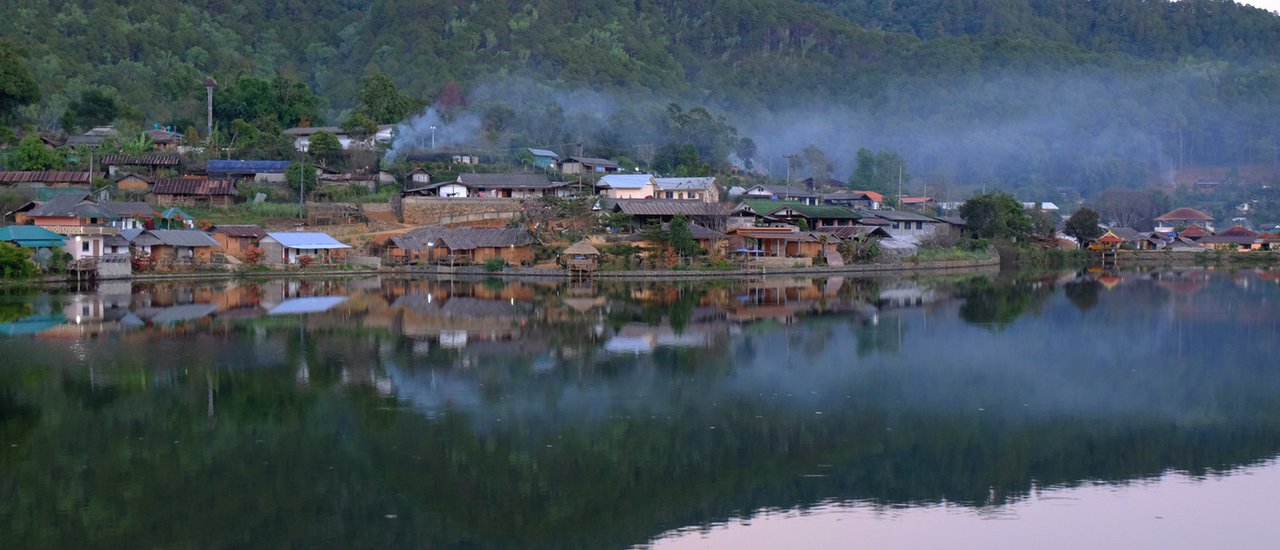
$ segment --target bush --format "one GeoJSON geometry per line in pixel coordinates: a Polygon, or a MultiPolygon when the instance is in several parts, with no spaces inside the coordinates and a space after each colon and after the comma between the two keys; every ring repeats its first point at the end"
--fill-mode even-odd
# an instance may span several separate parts
{"type": "Polygon", "coordinates": [[[306,255],[301,256],[297,259],[297,263],[302,267],[309,267],[314,261],[314,256],[306,255]]]}
{"type": "Polygon", "coordinates": [[[484,262],[483,266],[486,271],[493,272],[497,272],[502,270],[506,267],[506,263],[504,259],[497,257],[488,259],[484,262]]]}
{"type": "Polygon", "coordinates": [[[32,255],[31,251],[10,243],[0,243],[0,277],[7,278],[25,278],[35,275],[35,264],[31,261],[32,255]]]}

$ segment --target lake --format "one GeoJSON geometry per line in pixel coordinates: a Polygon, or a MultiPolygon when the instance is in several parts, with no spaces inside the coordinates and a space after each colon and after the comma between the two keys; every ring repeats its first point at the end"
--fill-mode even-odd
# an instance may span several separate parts
{"type": "Polygon", "coordinates": [[[1280,272],[1184,270],[1110,274],[1070,273],[691,282],[595,283],[412,280],[394,278],[106,283],[91,291],[67,289],[0,292],[0,536],[8,548],[153,547],[582,548],[1187,547],[1273,548],[1280,535],[1273,516],[1280,487],[1280,272]]]}

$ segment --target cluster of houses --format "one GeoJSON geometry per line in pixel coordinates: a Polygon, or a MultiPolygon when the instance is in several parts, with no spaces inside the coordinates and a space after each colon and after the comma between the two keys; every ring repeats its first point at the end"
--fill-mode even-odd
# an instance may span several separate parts
{"type": "Polygon", "coordinates": [[[326,234],[315,232],[268,232],[254,225],[216,225],[205,228],[195,228],[195,218],[178,207],[169,207],[159,210],[144,202],[98,201],[87,193],[63,193],[45,201],[32,201],[9,213],[17,224],[0,228],[0,242],[9,242],[35,251],[34,258],[47,267],[54,253],[66,253],[72,264],[93,268],[100,259],[128,258],[132,264],[159,269],[167,269],[221,263],[233,265],[246,262],[276,265],[303,263],[333,263],[341,260],[345,250],[352,248],[326,234]]]}
{"type": "Polygon", "coordinates": [[[1161,250],[1176,251],[1201,251],[1205,250],[1240,251],[1280,250],[1280,232],[1257,232],[1239,225],[1235,225],[1223,231],[1215,231],[1213,216],[1191,207],[1179,207],[1156,218],[1155,230],[1148,232],[1140,232],[1128,227],[1106,227],[1103,235],[1088,245],[1093,249],[1121,249],[1155,251],[1161,250]]]}

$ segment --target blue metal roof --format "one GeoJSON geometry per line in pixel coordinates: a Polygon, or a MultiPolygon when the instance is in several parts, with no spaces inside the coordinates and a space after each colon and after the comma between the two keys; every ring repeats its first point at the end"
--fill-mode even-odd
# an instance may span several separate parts
{"type": "Polygon", "coordinates": [[[206,166],[206,170],[211,176],[218,175],[248,175],[264,173],[283,173],[293,161],[261,160],[208,160],[206,166]]]}

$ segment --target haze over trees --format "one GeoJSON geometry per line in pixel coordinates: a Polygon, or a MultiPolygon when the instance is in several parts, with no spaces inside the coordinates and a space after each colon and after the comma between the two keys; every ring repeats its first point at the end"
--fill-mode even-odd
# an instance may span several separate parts
{"type": "Polygon", "coordinates": [[[79,125],[87,93],[95,89],[120,103],[114,122],[139,129],[155,125],[203,129],[204,75],[214,75],[218,140],[227,141],[237,119],[266,134],[298,124],[342,124],[356,112],[377,123],[390,123],[431,103],[460,139],[468,117],[488,115],[488,126],[474,125],[484,147],[506,152],[531,145],[653,162],[661,157],[672,172],[699,173],[735,162],[782,175],[780,158],[816,145],[831,162],[831,176],[847,181],[857,171],[856,151],[897,152],[916,175],[966,185],[986,184],[1048,198],[1069,188],[1089,195],[1111,187],[1166,181],[1174,170],[1189,165],[1280,164],[1280,20],[1280,16],[1225,0],[1079,2],[1072,0],[1010,0],[983,4],[983,10],[948,1],[798,0],[583,2],[533,0],[512,11],[507,2],[482,0],[466,3],[376,0],[364,5],[323,0],[306,4],[136,1],[122,3],[56,0],[9,9],[0,37],[27,50],[0,50],[0,112],[43,130],[79,125]],[[722,125],[724,139],[692,139],[677,117],[702,127],[722,125]],[[680,107],[679,117],[652,116],[673,102],[680,107]]]}

